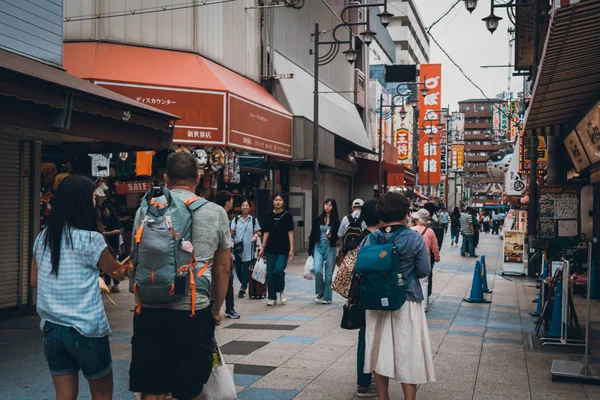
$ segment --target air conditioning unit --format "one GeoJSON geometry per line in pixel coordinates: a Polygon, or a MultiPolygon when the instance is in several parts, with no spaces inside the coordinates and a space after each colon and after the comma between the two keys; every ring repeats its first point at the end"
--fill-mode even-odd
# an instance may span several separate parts
{"type": "Polygon", "coordinates": [[[365,76],[359,69],[355,69],[355,83],[354,103],[365,109],[366,103],[365,99],[366,83],[365,76]]]}

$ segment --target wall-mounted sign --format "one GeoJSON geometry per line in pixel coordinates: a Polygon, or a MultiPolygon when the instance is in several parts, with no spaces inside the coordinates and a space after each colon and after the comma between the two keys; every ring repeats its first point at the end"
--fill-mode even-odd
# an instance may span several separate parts
{"type": "Polygon", "coordinates": [[[591,163],[594,164],[600,161],[600,100],[594,106],[581,121],[577,124],[576,129],[582,144],[588,156],[591,163]]]}
{"type": "Polygon", "coordinates": [[[419,96],[419,126],[419,166],[418,170],[419,174],[419,183],[430,184],[440,184],[441,156],[440,148],[441,137],[436,125],[441,121],[440,113],[442,102],[441,93],[442,95],[441,64],[422,64],[420,70],[420,82],[423,82],[428,91],[426,96],[419,96]]]}
{"type": "MultiPolygon", "coordinates": [[[[548,149],[545,137],[541,136],[538,136],[538,148],[537,154],[538,158],[537,163],[537,169],[538,175],[544,175],[547,169],[548,163],[548,149]]],[[[524,144],[525,140],[521,137],[519,149],[520,171],[522,173],[528,173],[531,168],[531,163],[529,159],[528,149],[526,149],[524,144]]]]}
{"type": "Polygon", "coordinates": [[[575,167],[578,172],[590,166],[590,162],[575,130],[573,130],[567,137],[564,142],[564,144],[571,159],[575,167]]]}

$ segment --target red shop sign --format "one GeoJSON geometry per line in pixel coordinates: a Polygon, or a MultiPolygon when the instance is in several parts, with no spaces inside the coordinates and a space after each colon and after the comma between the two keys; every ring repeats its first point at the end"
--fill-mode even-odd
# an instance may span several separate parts
{"type": "Polygon", "coordinates": [[[136,194],[140,194],[145,193],[152,187],[152,182],[116,182],[116,193],[120,195],[136,194]]]}

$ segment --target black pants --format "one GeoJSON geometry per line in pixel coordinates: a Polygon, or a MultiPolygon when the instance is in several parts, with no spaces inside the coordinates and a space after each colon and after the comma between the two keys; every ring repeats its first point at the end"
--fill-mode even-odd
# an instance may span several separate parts
{"type": "Polygon", "coordinates": [[[432,293],[432,286],[433,268],[435,262],[433,259],[431,262],[431,271],[428,277],[428,297],[430,297],[432,293]]]}
{"type": "Polygon", "coordinates": [[[233,278],[233,273],[231,270],[230,275],[229,284],[228,289],[225,300],[226,302],[226,312],[229,311],[234,311],[234,299],[233,278]]]}

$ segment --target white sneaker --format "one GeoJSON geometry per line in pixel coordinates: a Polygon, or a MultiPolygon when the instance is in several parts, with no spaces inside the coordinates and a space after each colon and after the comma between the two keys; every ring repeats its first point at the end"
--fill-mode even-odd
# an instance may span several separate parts
{"type": "Polygon", "coordinates": [[[270,300],[267,302],[267,306],[274,306],[276,304],[276,300],[270,300]]]}
{"type": "Polygon", "coordinates": [[[280,295],[280,300],[282,304],[285,304],[287,302],[288,298],[285,294],[285,292],[281,292],[280,295]]]}
{"type": "Polygon", "coordinates": [[[333,301],[327,300],[321,300],[321,304],[331,304],[332,302],[333,301]]]}

